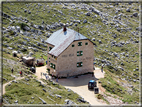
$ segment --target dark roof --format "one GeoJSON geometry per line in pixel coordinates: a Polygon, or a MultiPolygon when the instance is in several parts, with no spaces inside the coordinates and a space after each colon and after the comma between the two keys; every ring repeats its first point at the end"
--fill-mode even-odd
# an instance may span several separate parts
{"type": "Polygon", "coordinates": [[[53,33],[50,37],[50,38],[47,39],[46,42],[52,45],[54,45],[54,48],[51,49],[51,51],[49,51],[49,54],[51,54],[55,56],[57,56],[61,54],[73,41],[80,40],[89,39],[87,38],[81,34],[75,31],[68,28],[67,29],[64,33],[63,29],[61,29],[53,33]]]}

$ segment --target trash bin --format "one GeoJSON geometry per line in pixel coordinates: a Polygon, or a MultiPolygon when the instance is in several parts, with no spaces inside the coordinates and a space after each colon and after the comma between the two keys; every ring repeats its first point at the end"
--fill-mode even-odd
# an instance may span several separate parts
{"type": "Polygon", "coordinates": [[[99,88],[98,87],[94,87],[94,93],[97,94],[99,93],[99,88]]]}

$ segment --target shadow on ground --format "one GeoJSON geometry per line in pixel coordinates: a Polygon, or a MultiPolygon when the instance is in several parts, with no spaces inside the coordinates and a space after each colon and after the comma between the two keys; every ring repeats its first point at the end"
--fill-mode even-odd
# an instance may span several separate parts
{"type": "MultiPolygon", "coordinates": [[[[71,77],[67,78],[63,79],[64,78],[58,79],[58,83],[64,86],[70,86],[74,87],[77,86],[75,87],[81,86],[88,85],[88,82],[91,80],[98,80],[94,75],[92,78],[92,74],[87,74],[83,75],[77,77],[79,78],[71,77]]],[[[56,79],[53,79],[53,81],[56,81],[56,79]]]]}

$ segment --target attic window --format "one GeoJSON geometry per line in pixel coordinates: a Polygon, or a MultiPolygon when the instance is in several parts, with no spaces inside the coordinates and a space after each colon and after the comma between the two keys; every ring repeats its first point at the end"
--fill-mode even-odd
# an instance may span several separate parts
{"type": "Polygon", "coordinates": [[[72,44],[72,48],[73,47],[76,45],[72,44]]]}
{"type": "Polygon", "coordinates": [[[86,42],[85,45],[88,45],[88,42],[86,42]]]}
{"type": "Polygon", "coordinates": [[[49,52],[52,48],[53,47],[49,47],[49,52]]]}
{"type": "Polygon", "coordinates": [[[83,51],[77,51],[77,56],[82,56],[83,55],[83,51]]]}
{"type": "Polygon", "coordinates": [[[82,46],[82,42],[78,42],[78,46],[82,46]]]}
{"type": "Polygon", "coordinates": [[[83,62],[78,62],[77,65],[77,67],[82,67],[83,66],[83,62]]]}

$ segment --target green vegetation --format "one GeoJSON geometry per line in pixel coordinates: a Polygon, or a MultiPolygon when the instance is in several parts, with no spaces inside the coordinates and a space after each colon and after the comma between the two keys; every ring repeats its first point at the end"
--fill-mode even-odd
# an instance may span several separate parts
{"type": "MultiPolygon", "coordinates": [[[[105,78],[101,78],[100,80],[103,88],[104,87],[106,90],[106,91],[114,95],[116,95],[122,98],[122,101],[125,103],[126,102],[130,104],[134,104],[135,101],[139,102],[139,97],[138,95],[139,91],[134,88],[131,94],[130,95],[127,91],[127,88],[122,87],[119,82],[117,82],[118,80],[123,82],[125,83],[126,81],[119,80],[119,79],[114,76],[114,74],[107,71],[105,75],[105,78]]],[[[99,97],[101,97],[100,95],[99,97]]]]}
{"type": "MultiPolygon", "coordinates": [[[[138,30],[136,30],[139,24],[139,17],[130,17],[135,12],[139,13],[138,8],[138,3],[133,3],[131,6],[127,3],[118,3],[118,5],[114,3],[86,3],[89,7],[93,7],[104,13],[108,13],[109,15],[105,19],[93,12],[92,11],[89,17],[84,14],[88,12],[86,9],[70,8],[63,9],[63,4],[45,3],[40,3],[41,5],[40,7],[38,3],[15,3],[3,2],[2,7],[3,12],[12,17],[17,17],[12,21],[12,19],[3,17],[2,18],[3,27],[8,28],[6,27],[13,26],[19,26],[22,32],[26,31],[24,30],[25,26],[29,26],[31,31],[31,29],[39,31],[43,33],[41,35],[28,31],[32,36],[27,36],[20,32],[14,32],[13,30],[9,30],[5,33],[3,33],[2,42],[3,40],[3,57],[10,60],[17,62],[17,58],[12,57],[12,50],[7,49],[7,45],[15,50],[22,52],[22,54],[18,55],[19,59],[21,55],[28,55],[31,51],[34,57],[38,60],[42,55],[45,60],[45,65],[47,58],[47,47],[42,45],[38,45],[37,42],[42,43],[41,38],[45,40],[47,39],[48,34],[51,34],[57,30],[63,27],[57,27],[56,29],[44,30],[38,29],[32,26],[34,25],[45,26],[54,24],[60,20],[61,23],[69,23],[69,24],[75,20],[80,20],[80,25],[78,22],[76,27],[74,22],[72,26],[67,27],[73,29],[77,32],[79,27],[79,32],[91,40],[95,37],[95,41],[91,41],[95,44],[94,49],[94,55],[96,59],[95,62],[97,67],[99,67],[103,64],[102,60],[108,61],[112,64],[104,67],[107,76],[103,79],[101,79],[102,85],[106,90],[112,94],[115,94],[122,97],[124,102],[133,103],[133,101],[138,101],[139,97],[138,96],[138,87],[135,86],[140,85],[138,81],[135,82],[131,81],[131,83],[134,86],[132,95],[128,94],[125,90],[123,86],[117,80],[116,76],[121,78],[138,79],[139,75],[139,71],[134,69],[139,68],[139,43],[133,43],[137,40],[139,40],[139,36],[135,34],[138,30]],[[121,42],[125,43],[122,47],[116,46],[112,46],[111,42],[114,42],[115,40],[117,44],[121,42]],[[118,20],[124,24],[121,24],[114,22],[113,19],[118,20]],[[131,12],[126,12],[126,8],[130,8],[131,12]],[[113,54],[118,53],[119,58],[113,54]],[[86,19],[88,23],[82,23],[86,19]],[[103,23],[106,19],[107,24],[103,23]],[[114,35],[118,36],[115,38],[112,36],[114,35]],[[98,43],[100,39],[102,43],[98,43]],[[125,56],[129,53],[129,57],[125,56]],[[118,28],[122,29],[120,32],[118,28]],[[130,28],[132,30],[125,30],[130,28]],[[36,46],[40,47],[40,50],[38,47],[38,50],[36,46]],[[118,18],[114,18],[115,15],[118,18]],[[25,39],[27,37],[29,41],[25,39]],[[125,55],[121,54],[125,52],[125,55]],[[126,74],[123,77],[122,74],[126,74]],[[59,12],[61,10],[62,14],[59,12]],[[133,41],[130,41],[131,38],[133,41]],[[117,14],[117,10],[119,10],[117,14]]],[[[3,77],[5,78],[4,83],[14,79],[11,75],[11,67],[14,67],[14,75],[18,74],[22,67],[21,63],[15,65],[7,62],[6,60],[3,60],[4,65],[3,66],[3,77]]],[[[29,70],[25,70],[25,73],[30,74],[29,70]]],[[[58,88],[63,88],[56,84],[55,87],[58,88]]],[[[49,82],[47,84],[52,86],[53,84],[49,82]]],[[[23,98],[22,99],[28,97],[28,95],[23,98]]],[[[33,101],[31,100],[28,102],[30,103],[33,101]]],[[[26,104],[27,100],[24,101],[26,104]]],[[[127,83],[130,83],[128,80],[127,83]]]]}
{"type": "Polygon", "coordinates": [[[102,100],[106,101],[107,105],[108,104],[110,103],[104,98],[102,94],[98,94],[97,97],[99,99],[104,99],[102,100]]]}
{"type": "MultiPolygon", "coordinates": [[[[27,81],[24,79],[16,81],[19,83],[13,83],[9,86],[6,86],[6,89],[7,93],[2,96],[10,101],[8,102],[12,104],[14,103],[14,101],[18,100],[18,104],[42,104],[42,102],[39,98],[39,97],[43,99],[48,104],[64,104],[66,99],[68,99],[78,104],[82,104],[77,101],[77,98],[80,98],[79,95],[78,95],[72,91],[69,91],[62,86],[56,83],[54,85],[53,82],[48,81],[44,80],[43,81],[48,84],[43,85],[39,84],[41,83],[35,79],[29,78],[28,77],[29,81],[27,81]],[[59,98],[55,95],[59,95],[62,97],[60,98],[59,98]],[[47,91],[45,92],[44,90],[43,92],[43,88],[47,91]],[[33,96],[33,100],[32,98],[33,96]]],[[[83,103],[86,104],[88,103],[83,103]]]]}

